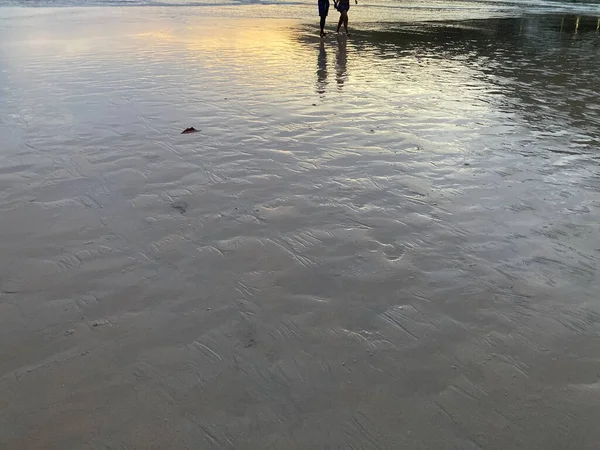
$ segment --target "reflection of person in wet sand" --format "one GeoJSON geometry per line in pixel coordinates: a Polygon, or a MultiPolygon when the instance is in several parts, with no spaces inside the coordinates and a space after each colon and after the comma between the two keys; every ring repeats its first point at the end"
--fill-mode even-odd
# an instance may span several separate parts
{"type": "MultiPolygon", "coordinates": [[[[340,17],[337,28],[337,33],[339,33],[342,25],[343,25],[346,33],[349,37],[348,28],[348,12],[350,8],[350,0],[339,0],[334,3],[334,7],[340,12],[340,17]]],[[[358,4],[358,0],[355,0],[355,3],[358,4]]]]}
{"type": "Polygon", "coordinates": [[[318,58],[317,77],[317,93],[321,95],[325,93],[326,89],[327,81],[327,59],[324,42],[321,39],[318,58]]]}
{"type": "Polygon", "coordinates": [[[338,37],[338,50],[336,53],[336,80],[339,88],[342,87],[347,77],[347,49],[346,45],[347,43],[345,37],[338,37]]]}

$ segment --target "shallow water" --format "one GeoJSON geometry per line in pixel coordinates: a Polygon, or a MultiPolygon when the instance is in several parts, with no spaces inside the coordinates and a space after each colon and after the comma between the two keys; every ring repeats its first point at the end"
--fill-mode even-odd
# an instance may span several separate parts
{"type": "Polygon", "coordinates": [[[597,18],[592,16],[533,15],[474,17],[421,23],[433,10],[401,23],[358,22],[353,36],[316,39],[314,25],[293,20],[224,17],[234,14],[229,8],[2,8],[0,38],[0,445],[4,448],[334,448],[539,449],[594,448],[600,437],[596,423],[600,393],[600,318],[598,262],[600,99],[597,18]],[[180,135],[190,125],[201,133],[180,135]]]}

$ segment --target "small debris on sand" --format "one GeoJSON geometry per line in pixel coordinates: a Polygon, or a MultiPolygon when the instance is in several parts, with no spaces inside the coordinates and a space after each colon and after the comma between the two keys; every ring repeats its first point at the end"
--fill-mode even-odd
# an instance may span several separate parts
{"type": "Polygon", "coordinates": [[[184,201],[175,201],[177,202],[173,202],[171,205],[172,208],[177,210],[182,214],[184,214],[186,211],[188,207],[188,204],[184,201]]]}
{"type": "Polygon", "coordinates": [[[186,134],[195,133],[199,131],[200,130],[197,130],[193,127],[188,127],[190,128],[186,128],[181,134],[186,134]]]}

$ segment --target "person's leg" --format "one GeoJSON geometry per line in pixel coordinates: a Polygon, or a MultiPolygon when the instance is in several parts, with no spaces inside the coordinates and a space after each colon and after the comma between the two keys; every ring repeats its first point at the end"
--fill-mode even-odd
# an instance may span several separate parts
{"type": "Polygon", "coordinates": [[[342,12],[340,12],[340,18],[338,22],[337,31],[338,34],[339,32],[341,27],[344,21],[344,13],[342,12]]]}
{"type": "Polygon", "coordinates": [[[346,34],[348,35],[348,14],[346,11],[344,14],[344,26],[346,34]]]}
{"type": "Polygon", "coordinates": [[[325,34],[324,29],[329,8],[329,1],[327,0],[319,0],[318,3],[319,12],[320,20],[320,35],[322,38],[325,34]]]}

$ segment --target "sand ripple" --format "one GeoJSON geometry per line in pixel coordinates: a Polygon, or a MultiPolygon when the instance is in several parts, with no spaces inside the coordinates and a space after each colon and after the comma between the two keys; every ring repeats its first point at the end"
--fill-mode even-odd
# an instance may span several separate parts
{"type": "Polygon", "coordinates": [[[13,19],[12,28],[0,29],[0,138],[0,447],[5,448],[301,448],[593,448],[597,442],[600,309],[597,302],[599,257],[597,149],[600,129],[595,18],[583,18],[574,36],[571,18],[552,17],[396,26],[358,31],[352,40],[329,38],[322,44],[297,22],[224,20],[217,23],[194,14],[173,18],[172,10],[107,10],[46,11],[13,19]],[[180,135],[190,125],[200,133],[180,135]]]}

